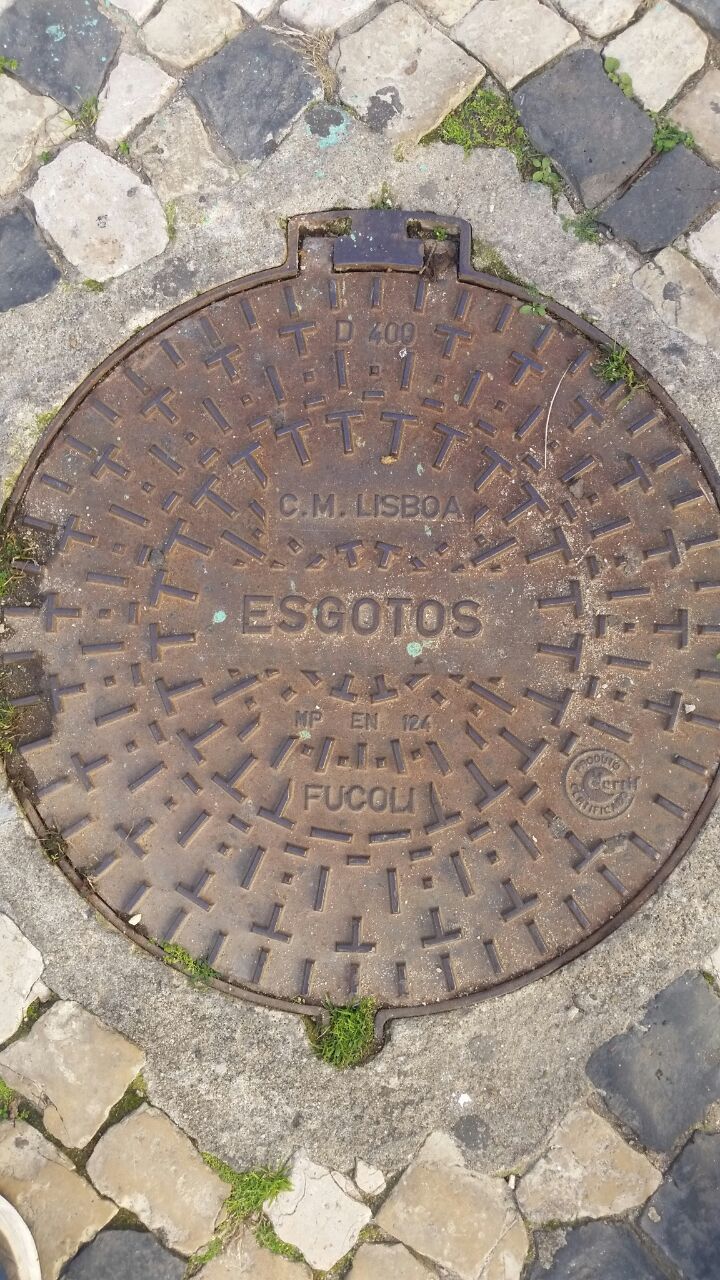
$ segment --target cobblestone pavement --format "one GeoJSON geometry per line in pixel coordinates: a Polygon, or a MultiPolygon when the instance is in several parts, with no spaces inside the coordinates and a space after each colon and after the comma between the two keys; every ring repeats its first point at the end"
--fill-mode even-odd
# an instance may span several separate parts
{"type": "MultiPolygon", "coordinates": [[[[717,827],[710,827],[655,901],[592,955],[527,992],[426,1026],[399,1025],[377,1059],[344,1079],[314,1061],[297,1019],[236,1006],[139,956],[83,907],[5,801],[0,810],[0,1125],[0,1194],[15,1205],[34,1233],[44,1278],[177,1280],[193,1271],[208,1280],[284,1280],[328,1273],[366,1280],[466,1279],[709,1280],[720,1274],[717,1211],[720,1167],[720,954],[702,960],[718,941],[717,827]],[[288,1182],[263,1206],[237,1173],[286,1161],[288,1182]]],[[[718,458],[714,410],[720,373],[720,5],[717,0],[399,0],[117,0],[0,0],[0,340],[5,374],[0,451],[5,495],[38,434],[76,383],[132,330],[208,286],[283,259],[282,219],[302,210],[394,202],[472,218],[479,265],[523,275],[628,344],[672,392],[718,458]],[[479,89],[486,113],[504,112],[503,147],[467,154],[446,141],[473,142],[472,119],[451,113],[479,89]]]]}

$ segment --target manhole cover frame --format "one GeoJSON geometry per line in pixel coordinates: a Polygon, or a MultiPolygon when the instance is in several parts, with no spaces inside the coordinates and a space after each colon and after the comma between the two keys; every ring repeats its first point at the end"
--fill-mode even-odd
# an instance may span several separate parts
{"type": "MultiPolygon", "coordinates": [[[[366,261],[361,261],[363,249],[348,271],[413,271],[407,228],[413,226],[426,248],[439,238],[450,238],[457,243],[457,282],[477,285],[527,304],[537,304],[538,296],[519,285],[475,269],[472,264],[472,225],[465,219],[422,211],[359,209],[339,209],[293,216],[287,223],[287,256],[283,263],[216,286],[166,312],[126,340],[87,375],[74,390],[37,441],[16,480],[0,518],[0,536],[8,533],[41,459],[86,396],[122,362],[167,329],[211,305],[263,285],[295,279],[300,276],[300,247],[305,236],[335,237],[346,232],[348,221],[361,243],[374,245],[366,261]]],[[[397,1018],[408,1018],[462,1009],[479,1002],[504,995],[538,981],[584,955],[621,927],[650,899],[681,862],[709,818],[720,793],[720,767],[684,835],[653,876],[615,915],[573,946],[528,971],[485,988],[420,1005],[379,1007],[375,1018],[376,1036],[381,1040],[386,1023],[397,1018]]],[[[685,440],[720,508],[720,475],[700,435],[651,373],[629,352],[630,363],[650,394],[656,399],[685,440]]],[[[162,947],[125,922],[63,853],[56,863],[84,900],[129,940],[167,965],[167,959],[162,947]]],[[[291,1000],[263,993],[238,982],[219,977],[207,979],[203,984],[252,1004],[321,1019],[324,1015],[324,1004],[299,998],[291,1000]]],[[[612,348],[618,344],[603,331],[569,309],[543,296],[542,304],[548,315],[564,322],[602,348],[612,348]]],[[[40,841],[51,832],[25,787],[15,787],[11,765],[5,765],[10,788],[40,841]]]]}

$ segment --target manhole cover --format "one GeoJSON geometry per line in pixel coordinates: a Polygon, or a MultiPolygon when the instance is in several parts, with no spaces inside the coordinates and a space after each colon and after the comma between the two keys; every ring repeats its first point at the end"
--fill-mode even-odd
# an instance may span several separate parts
{"type": "Polygon", "coordinates": [[[657,386],[608,385],[595,374],[603,336],[561,308],[539,308],[512,286],[471,271],[467,224],[396,213],[353,213],[351,235],[315,216],[291,225],[287,265],[223,287],[154,324],[107,361],[73,397],[31,459],[14,494],[11,519],[39,550],[5,612],[5,686],[23,712],[22,766],[15,771],[35,818],[66,837],[72,867],[109,911],[151,939],[175,940],[256,1000],[318,1002],[368,993],[389,1009],[431,1008],[538,976],[599,940],[651,892],[677,861],[709,809],[720,750],[719,514],[708,459],[657,386]]]}

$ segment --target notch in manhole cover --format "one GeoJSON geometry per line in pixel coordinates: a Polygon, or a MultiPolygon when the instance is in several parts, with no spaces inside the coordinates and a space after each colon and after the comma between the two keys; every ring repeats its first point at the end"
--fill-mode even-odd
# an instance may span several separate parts
{"type": "Polygon", "coordinates": [[[208,961],[249,998],[278,1003],[371,994],[391,1012],[436,1008],[538,977],[596,943],[645,899],[675,865],[710,808],[720,749],[718,506],[708,457],[663,392],[644,373],[636,391],[597,376],[604,336],[560,307],[539,307],[520,289],[472,271],[467,223],[396,212],[352,212],[342,229],[318,214],[291,223],[287,264],[215,290],[152,325],[105,362],[75,393],[33,455],[9,505],[9,528],[40,545],[41,572],[29,563],[6,608],[5,686],[23,714],[23,736],[13,777],[36,822],[64,834],[72,868],[115,919],[140,918],[147,937],[175,941],[208,961]]]}

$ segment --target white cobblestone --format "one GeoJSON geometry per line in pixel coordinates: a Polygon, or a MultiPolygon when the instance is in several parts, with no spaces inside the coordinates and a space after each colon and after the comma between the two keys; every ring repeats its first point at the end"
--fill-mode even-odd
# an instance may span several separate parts
{"type": "Polygon", "coordinates": [[[297,27],[309,32],[326,31],[336,31],[340,37],[355,30],[371,17],[377,9],[377,0],[345,0],[341,6],[334,0],[284,0],[279,11],[282,20],[292,26],[297,27]]]}
{"type": "Polygon", "coordinates": [[[161,253],[168,243],[167,223],[164,212],[156,196],[132,171],[85,142],[78,142],[65,149],[50,163],[43,167],[28,194],[34,206],[39,224],[58,245],[68,260],[86,277],[100,281],[119,275],[161,253]]]}
{"type": "Polygon", "coordinates": [[[568,19],[577,24],[595,38],[602,38],[625,26],[631,21],[641,4],[641,0],[559,0],[559,7],[568,19]]]}
{"type": "Polygon", "coordinates": [[[381,13],[358,32],[343,39],[331,52],[331,61],[338,73],[340,98],[353,108],[374,128],[397,140],[416,141],[435,127],[453,107],[463,101],[484,76],[484,68],[406,4],[399,0],[381,13]]]}
{"type": "Polygon", "coordinates": [[[127,53],[122,53],[99,98],[99,112],[96,128],[97,137],[111,147],[127,137],[136,127],[156,113],[170,97],[178,82],[154,63],[127,53]]]}
{"type": "Polygon", "coordinates": [[[132,18],[136,23],[141,24],[148,18],[153,10],[156,6],[157,0],[110,0],[113,7],[122,11],[132,18]]]}
{"type": "Polygon", "coordinates": [[[506,88],[511,88],[579,41],[577,29],[537,0],[481,0],[469,14],[452,29],[452,36],[486,65],[506,88]]]}
{"type": "Polygon", "coordinates": [[[460,21],[473,7],[477,0],[420,0],[421,6],[430,17],[449,27],[460,21]]]}
{"type": "Polygon", "coordinates": [[[230,38],[243,29],[244,25],[240,9],[229,0],[166,0],[161,10],[143,29],[146,46],[153,55],[179,69],[185,69],[213,54],[230,38]]]}
{"type": "Polygon", "coordinates": [[[670,117],[687,130],[691,132],[698,147],[710,162],[720,166],[720,70],[712,66],[691,90],[678,101],[669,113],[670,117]]]}
{"type": "Polygon", "coordinates": [[[44,968],[41,954],[9,916],[0,913],[0,1043],[14,1034],[22,1021],[25,1010],[35,997],[35,990],[44,968]]]}
{"type": "Polygon", "coordinates": [[[660,0],[639,21],[618,35],[605,46],[604,57],[618,58],[621,70],[630,76],[634,94],[649,111],[659,111],[680,89],[687,79],[703,66],[708,46],[708,38],[693,20],[666,0],[660,0]]]}
{"type": "MultiPolygon", "coordinates": [[[[699,229],[688,236],[688,249],[693,258],[703,266],[709,272],[716,284],[720,289],[720,211],[718,211],[699,229]]],[[[715,953],[718,957],[720,964],[720,954],[715,953]]]]}
{"type": "Polygon", "coordinates": [[[680,331],[702,346],[709,346],[720,353],[720,298],[708,283],[702,271],[675,248],[669,247],[658,253],[654,259],[636,271],[632,278],[633,286],[649,300],[657,313],[670,327],[680,331]]]}
{"type": "Polygon", "coordinates": [[[9,195],[19,188],[37,161],[42,152],[64,140],[72,134],[72,126],[68,115],[54,100],[31,93],[9,76],[0,73],[0,196],[9,195]]]}
{"type": "Polygon", "coordinates": [[[173,102],[152,120],[131,145],[131,155],[139,159],[163,203],[204,190],[210,190],[232,179],[232,173],[218,157],[214,151],[197,109],[187,100],[181,99],[173,102]]]}
{"type": "Polygon", "coordinates": [[[298,1152],[288,1173],[292,1190],[285,1191],[263,1207],[280,1238],[298,1248],[312,1267],[327,1271],[354,1246],[362,1228],[371,1218],[371,1210],[352,1194],[352,1183],[341,1175],[311,1161],[303,1152],[298,1152]]]}

